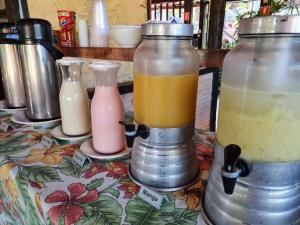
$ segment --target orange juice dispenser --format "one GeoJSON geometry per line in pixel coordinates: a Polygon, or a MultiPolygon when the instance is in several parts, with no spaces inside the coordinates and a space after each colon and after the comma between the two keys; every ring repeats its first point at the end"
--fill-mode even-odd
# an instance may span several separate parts
{"type": "Polygon", "coordinates": [[[134,119],[137,126],[137,134],[134,143],[132,154],[132,159],[129,172],[132,179],[138,183],[148,186],[158,190],[170,191],[180,189],[194,182],[198,174],[198,163],[195,152],[193,140],[196,102],[198,82],[199,59],[195,50],[191,44],[191,40],[193,33],[193,26],[188,24],[152,23],[142,24],[142,31],[143,41],[136,51],[134,57],[134,119]]]}
{"type": "Polygon", "coordinates": [[[300,141],[299,137],[300,119],[300,16],[267,16],[244,19],[240,22],[239,33],[240,40],[238,44],[225,58],[224,62],[220,96],[220,104],[218,116],[217,141],[215,149],[215,159],[210,174],[203,203],[206,215],[212,224],[221,225],[239,225],[243,224],[260,225],[271,225],[300,224],[300,141]]]}

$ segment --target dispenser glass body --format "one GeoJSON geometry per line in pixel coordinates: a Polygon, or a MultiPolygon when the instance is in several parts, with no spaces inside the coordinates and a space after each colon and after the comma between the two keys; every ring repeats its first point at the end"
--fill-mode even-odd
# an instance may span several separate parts
{"type": "Polygon", "coordinates": [[[192,139],[194,135],[194,127],[198,79],[199,59],[196,51],[191,44],[191,39],[193,32],[193,26],[188,24],[148,23],[141,26],[143,41],[134,54],[134,119],[137,124],[136,136],[132,151],[132,158],[130,166],[129,175],[137,184],[143,184],[160,191],[173,191],[183,189],[197,180],[199,169],[194,143],[192,139]]]}
{"type": "Polygon", "coordinates": [[[276,34],[268,36],[262,35],[241,36],[238,46],[229,53],[225,58],[220,97],[220,109],[218,119],[217,140],[223,147],[233,143],[239,145],[242,150],[242,157],[247,160],[251,160],[275,162],[284,162],[300,160],[300,144],[298,134],[300,123],[300,109],[299,105],[300,97],[300,69],[299,65],[300,53],[300,37],[276,34]]]}
{"type": "Polygon", "coordinates": [[[239,32],[240,42],[225,58],[221,88],[217,133],[217,143],[215,143],[214,160],[210,172],[205,192],[203,204],[203,211],[211,224],[222,225],[239,225],[243,224],[264,225],[300,224],[299,216],[300,212],[300,156],[298,132],[300,115],[298,102],[300,95],[300,69],[299,65],[300,53],[300,16],[267,16],[247,18],[240,21],[239,32]]]}
{"type": "Polygon", "coordinates": [[[197,54],[189,39],[175,37],[171,38],[161,37],[145,37],[142,43],[135,52],[134,59],[134,118],[137,123],[146,125],[150,127],[163,128],[174,128],[183,126],[194,123],[198,82],[198,59],[197,54]]]}

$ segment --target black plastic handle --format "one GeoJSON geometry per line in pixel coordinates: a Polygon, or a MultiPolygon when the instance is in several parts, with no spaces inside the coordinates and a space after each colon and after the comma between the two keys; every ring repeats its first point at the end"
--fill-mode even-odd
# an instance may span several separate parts
{"type": "Polygon", "coordinates": [[[52,43],[39,41],[38,43],[42,45],[42,46],[46,48],[49,53],[53,58],[55,60],[63,58],[64,54],[60,51],[54,46],[53,45],[52,43]]]}

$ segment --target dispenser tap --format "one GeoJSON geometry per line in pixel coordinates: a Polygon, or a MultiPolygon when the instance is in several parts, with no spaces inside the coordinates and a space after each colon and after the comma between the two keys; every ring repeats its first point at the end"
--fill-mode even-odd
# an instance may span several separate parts
{"type": "Polygon", "coordinates": [[[128,147],[132,147],[133,146],[135,137],[139,136],[144,139],[148,138],[148,137],[150,133],[149,128],[145,125],[138,125],[136,129],[136,125],[131,121],[119,121],[120,124],[125,126],[125,133],[127,145],[128,147]]]}
{"type": "Polygon", "coordinates": [[[147,139],[149,137],[150,133],[150,132],[149,128],[145,125],[141,124],[142,125],[138,125],[137,132],[137,136],[139,136],[144,139],[147,139]]]}
{"type": "Polygon", "coordinates": [[[239,157],[241,153],[241,149],[238,145],[232,144],[227,146],[226,146],[224,150],[224,165],[221,170],[223,184],[225,193],[228,194],[233,194],[236,182],[238,177],[242,177],[246,176],[250,173],[250,169],[248,163],[244,160],[239,158],[239,157]]]}

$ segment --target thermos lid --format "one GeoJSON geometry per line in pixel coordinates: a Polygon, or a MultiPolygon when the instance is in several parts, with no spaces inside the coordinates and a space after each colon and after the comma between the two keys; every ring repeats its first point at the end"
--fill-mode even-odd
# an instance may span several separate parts
{"type": "Polygon", "coordinates": [[[300,16],[296,15],[287,15],[283,16],[275,16],[257,17],[249,18],[241,20],[239,28],[239,35],[264,34],[299,34],[300,36],[300,16]]]}
{"type": "Polygon", "coordinates": [[[0,23],[0,39],[2,43],[8,43],[6,42],[12,43],[17,42],[19,40],[19,36],[17,31],[16,26],[14,23],[5,22],[1,22],[3,23],[0,23]]]}
{"type": "Polygon", "coordinates": [[[0,22],[0,34],[14,33],[16,30],[16,25],[13,23],[6,22],[2,22],[1,24],[0,22]]]}
{"type": "Polygon", "coordinates": [[[167,23],[146,23],[141,25],[141,32],[142,36],[160,36],[179,37],[192,37],[193,35],[193,25],[189,24],[185,24],[167,23]]]}
{"type": "Polygon", "coordinates": [[[29,18],[27,19],[22,19],[17,21],[16,26],[19,32],[21,42],[22,41],[39,41],[53,43],[53,39],[51,23],[46,20],[34,18],[29,18]]]}

